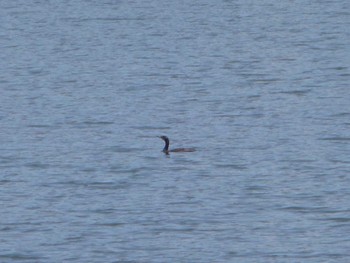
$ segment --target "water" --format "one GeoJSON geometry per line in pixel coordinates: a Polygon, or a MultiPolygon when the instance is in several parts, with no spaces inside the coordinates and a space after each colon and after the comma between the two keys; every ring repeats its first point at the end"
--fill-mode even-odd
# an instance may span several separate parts
{"type": "Polygon", "coordinates": [[[350,177],[349,42],[350,26],[348,1],[144,1],[17,1],[1,1],[0,58],[0,168],[1,201],[0,234],[0,262],[349,262],[350,256],[350,177]],[[158,135],[168,135],[173,147],[197,147],[197,152],[165,156],[161,151],[163,144],[158,135]]]}

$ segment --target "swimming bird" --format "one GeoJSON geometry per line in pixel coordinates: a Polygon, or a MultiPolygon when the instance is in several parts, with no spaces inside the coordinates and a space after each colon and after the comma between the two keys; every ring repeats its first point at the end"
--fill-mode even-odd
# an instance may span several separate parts
{"type": "Polygon", "coordinates": [[[161,138],[165,143],[165,145],[162,151],[166,154],[169,154],[169,152],[193,152],[196,150],[193,148],[178,148],[169,150],[169,138],[166,136],[159,136],[159,138],[161,138]]]}

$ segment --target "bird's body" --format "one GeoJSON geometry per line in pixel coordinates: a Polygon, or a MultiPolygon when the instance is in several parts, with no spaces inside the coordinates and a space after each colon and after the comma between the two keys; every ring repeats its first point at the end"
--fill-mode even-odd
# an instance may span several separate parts
{"type": "Polygon", "coordinates": [[[163,151],[164,153],[169,154],[171,152],[193,152],[196,150],[193,148],[178,148],[169,150],[169,144],[170,146],[169,138],[166,136],[160,136],[160,137],[165,143],[165,147],[164,145],[163,151]]]}

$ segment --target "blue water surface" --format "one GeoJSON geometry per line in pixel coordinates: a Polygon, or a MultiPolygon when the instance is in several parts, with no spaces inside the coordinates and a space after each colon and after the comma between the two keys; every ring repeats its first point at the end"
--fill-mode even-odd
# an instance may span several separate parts
{"type": "Polygon", "coordinates": [[[0,1],[0,205],[0,262],[299,262],[350,262],[350,88],[350,25],[348,1],[229,1],[106,1],[31,1],[0,1]],[[171,141],[170,147],[195,147],[197,152],[163,155],[160,135],[167,135],[171,141]]]}

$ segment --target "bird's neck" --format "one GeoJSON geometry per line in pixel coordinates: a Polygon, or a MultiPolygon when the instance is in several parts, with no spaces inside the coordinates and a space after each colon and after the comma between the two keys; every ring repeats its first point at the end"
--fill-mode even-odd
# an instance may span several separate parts
{"type": "Polygon", "coordinates": [[[163,152],[168,152],[169,146],[169,140],[163,140],[165,141],[165,145],[163,149],[163,152]]]}

